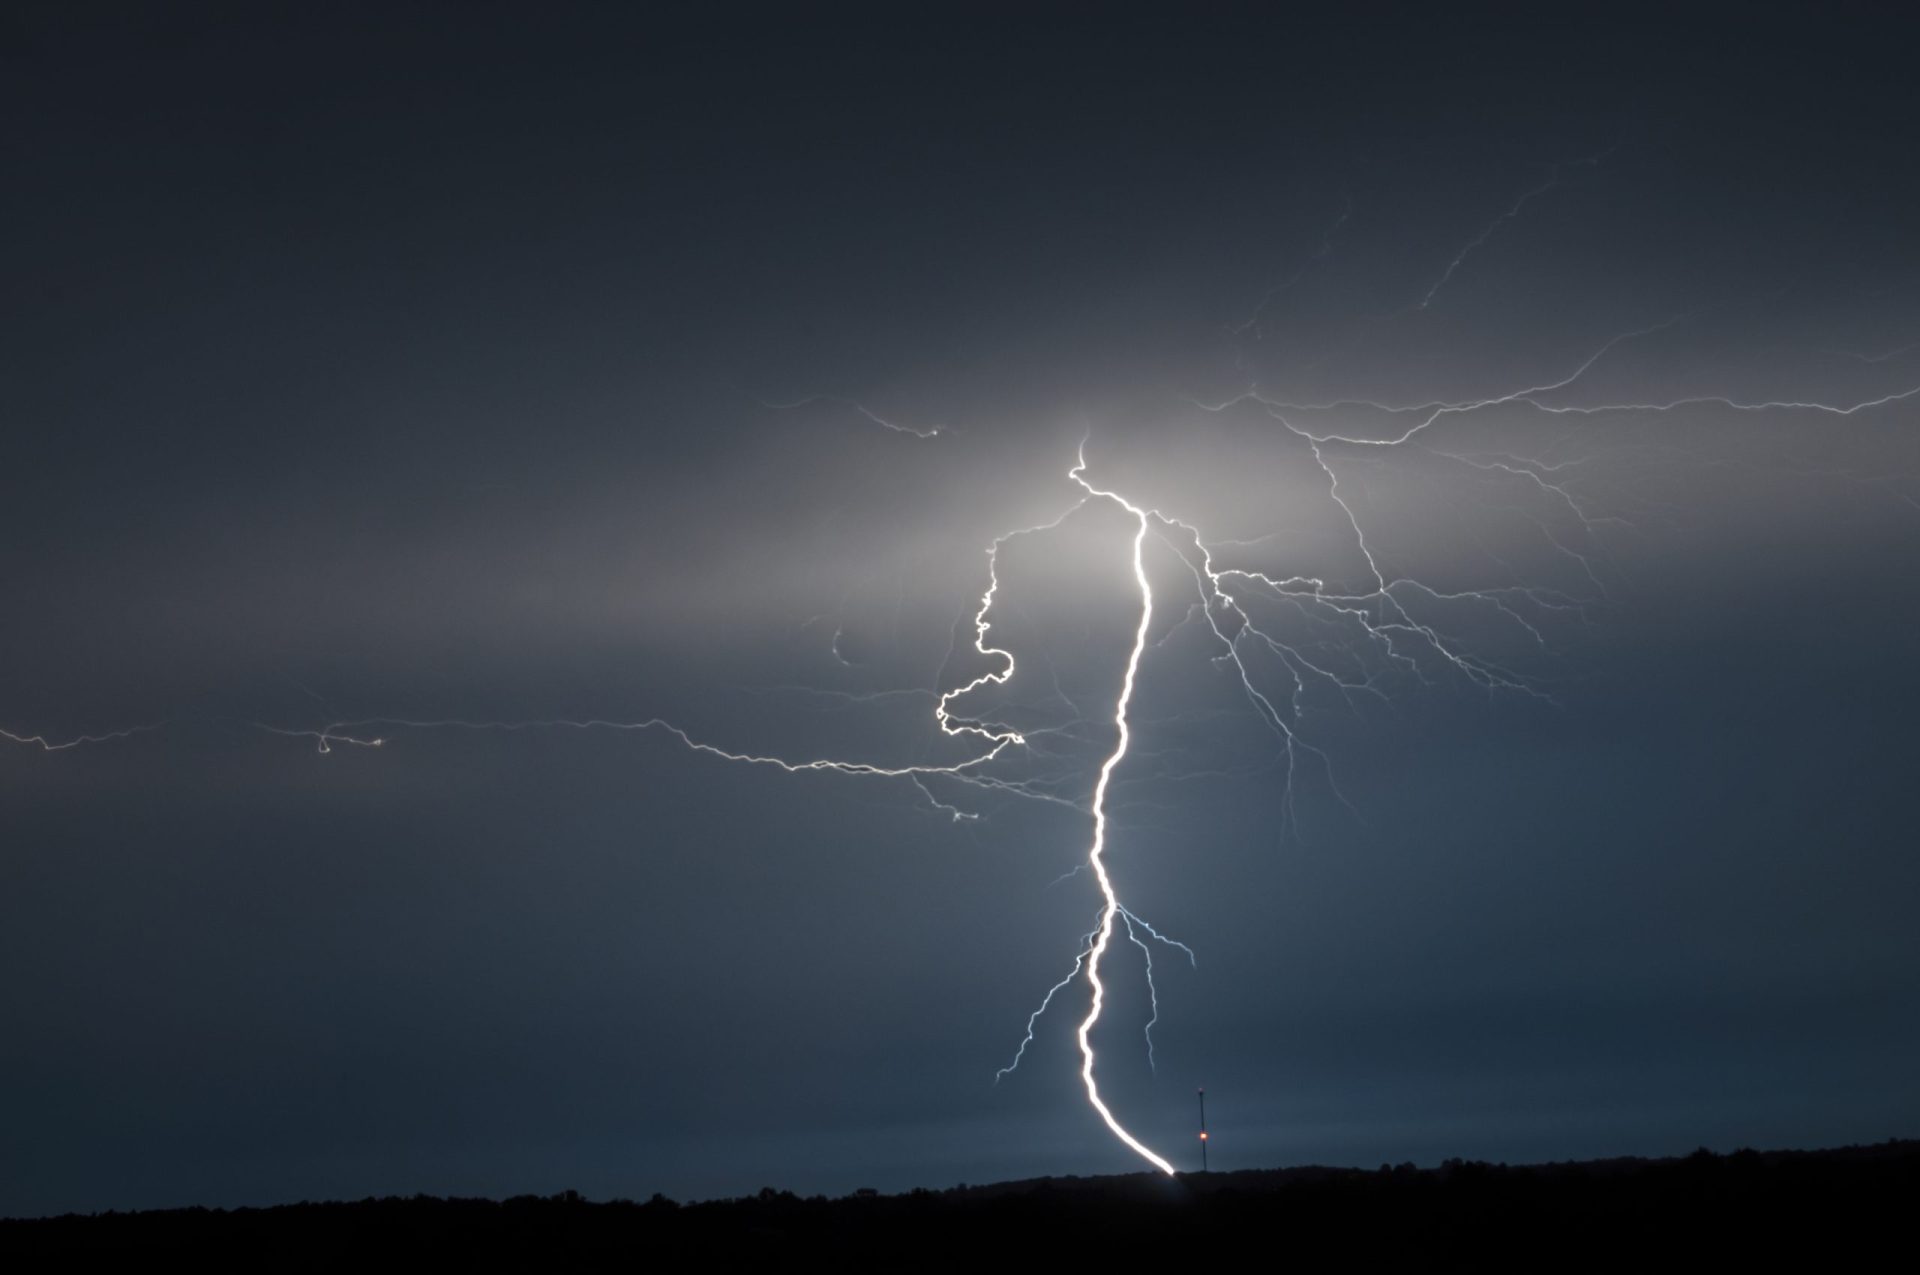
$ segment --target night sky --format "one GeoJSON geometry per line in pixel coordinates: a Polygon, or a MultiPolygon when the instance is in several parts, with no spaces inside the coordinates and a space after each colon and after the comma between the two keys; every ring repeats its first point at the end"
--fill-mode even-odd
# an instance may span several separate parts
{"type": "Polygon", "coordinates": [[[1074,1039],[1088,985],[1061,988],[1016,1071],[994,1082],[1102,906],[1087,864],[1093,798],[1140,615],[1131,515],[1068,478],[1083,443],[1089,482],[1198,528],[1245,603],[1250,697],[1202,608],[1191,543],[1157,522],[1141,558],[1155,601],[1107,805],[1106,861],[1128,910],[1195,954],[1156,943],[1152,1066],[1142,952],[1121,934],[1103,964],[1100,1090],[1127,1127],[1182,1167],[1196,1167],[1194,1089],[1206,1086],[1214,1167],[1561,1158],[1869,1141],[1920,1133],[1920,873],[1911,808],[1920,681],[1920,91],[1897,7],[1395,7],[372,5],[20,4],[0,15],[0,729],[0,923],[0,1214],[409,1194],[838,1192],[1146,1169],[1087,1106],[1074,1039]],[[961,783],[731,763],[644,724],[746,755],[940,768],[982,751],[937,729],[934,697],[1001,667],[972,646],[995,537],[1061,519],[1000,548],[989,639],[1018,665],[953,708],[1031,737],[961,783]]]}

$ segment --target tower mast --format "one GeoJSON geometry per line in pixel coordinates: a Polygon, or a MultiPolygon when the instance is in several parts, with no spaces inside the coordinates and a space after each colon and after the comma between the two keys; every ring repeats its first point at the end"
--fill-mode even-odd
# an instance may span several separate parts
{"type": "Polygon", "coordinates": [[[1200,1130],[1198,1135],[1201,1146],[1203,1163],[1202,1168],[1203,1173],[1208,1171],[1208,1146],[1209,1136],[1207,1131],[1205,1109],[1205,1092],[1203,1087],[1198,1090],[1199,1104],[1200,1130]]]}

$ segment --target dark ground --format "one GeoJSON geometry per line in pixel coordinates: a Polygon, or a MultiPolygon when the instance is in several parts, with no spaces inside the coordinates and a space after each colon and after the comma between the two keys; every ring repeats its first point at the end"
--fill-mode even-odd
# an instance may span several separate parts
{"type": "Polygon", "coordinates": [[[1502,1264],[1554,1268],[1590,1263],[1808,1259],[1829,1265],[1911,1261],[1920,1191],[1920,1141],[1818,1151],[1697,1153],[1678,1159],[1629,1159],[1523,1166],[1450,1161],[1438,1168],[1294,1169],[1157,1177],[1057,1178],[895,1195],[803,1198],[768,1188],[756,1196],[683,1205],[664,1199],[594,1203],[572,1194],[493,1201],[422,1196],[231,1210],[191,1209],[0,1221],[0,1262],[115,1254],[304,1269],[334,1268],[343,1262],[422,1260],[486,1267],[594,1267],[746,1256],[867,1259],[914,1267],[976,1257],[1007,1261],[1039,1254],[1131,1261],[1147,1254],[1208,1264],[1267,1254],[1278,1262],[1307,1255],[1412,1266],[1502,1264]]]}

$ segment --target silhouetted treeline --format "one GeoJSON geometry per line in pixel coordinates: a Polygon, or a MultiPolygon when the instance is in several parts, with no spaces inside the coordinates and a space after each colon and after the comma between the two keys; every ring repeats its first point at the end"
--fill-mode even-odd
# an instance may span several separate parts
{"type": "Polygon", "coordinates": [[[1305,1255],[1412,1266],[1496,1264],[1556,1268],[1599,1260],[1667,1263],[1680,1259],[1801,1258],[1832,1267],[1892,1242],[1894,1253],[1912,1248],[1912,1220],[1920,1203],[1920,1142],[1902,1141],[1827,1151],[1713,1154],[1513,1167],[1455,1160],[1434,1169],[1383,1166],[1377,1171],[1319,1168],[1208,1174],[1057,1178],[937,1191],[803,1198],[769,1188],[754,1196],[684,1205],[669,1200],[590,1202],[573,1193],[499,1201],[413,1197],[230,1210],[191,1209],[0,1221],[0,1262],[128,1255],[285,1269],[331,1269],[348,1262],[428,1261],[486,1268],[607,1267],[736,1257],[866,1259],[919,1267],[969,1257],[1078,1256],[1102,1266],[1150,1255],[1206,1265],[1240,1261],[1249,1253],[1287,1262],[1305,1255]]]}

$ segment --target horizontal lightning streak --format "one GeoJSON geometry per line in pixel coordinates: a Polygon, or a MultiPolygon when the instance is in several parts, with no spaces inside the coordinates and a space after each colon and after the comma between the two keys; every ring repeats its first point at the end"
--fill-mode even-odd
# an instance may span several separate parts
{"type": "Polygon", "coordinates": [[[868,421],[887,430],[923,439],[930,439],[954,432],[951,428],[942,426],[918,427],[897,422],[881,416],[857,400],[833,395],[815,395],[790,401],[772,401],[756,398],[762,407],[775,411],[787,411],[822,403],[843,407],[854,412],[868,421]]]}
{"type": "Polygon", "coordinates": [[[0,737],[15,743],[36,746],[46,752],[56,752],[69,750],[85,745],[121,740],[160,729],[160,724],[156,723],[96,734],[84,734],[59,740],[42,734],[22,735],[0,728],[0,737]]]}

